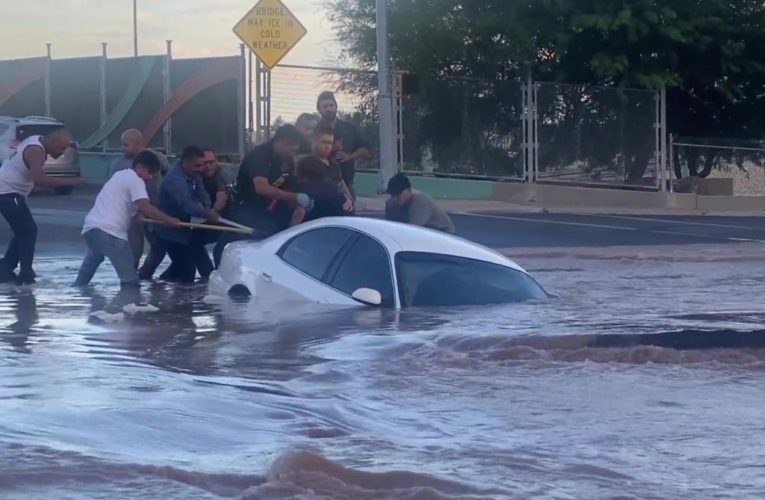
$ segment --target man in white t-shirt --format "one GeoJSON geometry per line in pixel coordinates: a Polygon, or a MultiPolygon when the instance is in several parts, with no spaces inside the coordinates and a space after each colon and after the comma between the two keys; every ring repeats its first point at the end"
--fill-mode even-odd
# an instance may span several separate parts
{"type": "Polygon", "coordinates": [[[18,144],[14,154],[4,162],[0,168],[0,213],[6,220],[14,235],[10,241],[5,255],[0,261],[0,283],[14,281],[25,285],[35,283],[36,274],[33,269],[33,264],[37,235],[37,227],[26,200],[36,185],[58,186],[65,187],[80,185],[80,178],[59,178],[46,175],[44,168],[48,156],[58,158],[70,147],[71,135],[65,128],[58,128],[43,136],[30,136],[18,144]],[[18,265],[21,272],[16,276],[14,272],[18,265]]]}
{"type": "Polygon", "coordinates": [[[148,151],[142,151],[134,159],[132,168],[116,172],[101,190],[93,207],[86,217],[82,233],[87,244],[88,251],[73,286],[83,286],[89,284],[104,258],[109,258],[117,273],[122,286],[138,285],[138,277],[134,263],[134,257],[128,239],[128,233],[132,220],[138,212],[148,218],[175,226],[180,226],[180,220],[167,215],[151,204],[145,184],[161,169],[157,156],[148,151]]]}

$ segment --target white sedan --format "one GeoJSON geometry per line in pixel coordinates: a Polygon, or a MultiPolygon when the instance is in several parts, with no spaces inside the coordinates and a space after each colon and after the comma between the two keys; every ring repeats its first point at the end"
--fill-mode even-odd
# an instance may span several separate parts
{"type": "Polygon", "coordinates": [[[415,226],[362,217],[341,217],[321,219],[294,227],[260,242],[242,241],[229,244],[225,249],[219,269],[210,276],[210,294],[261,297],[280,302],[296,301],[345,306],[378,306],[397,309],[410,307],[471,305],[521,302],[549,297],[542,287],[524,270],[514,262],[495,251],[451,235],[415,226]]]}

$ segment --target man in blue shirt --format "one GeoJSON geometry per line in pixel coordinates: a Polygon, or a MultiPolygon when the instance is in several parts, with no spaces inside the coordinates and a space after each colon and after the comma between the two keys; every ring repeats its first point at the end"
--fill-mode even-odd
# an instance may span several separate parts
{"type": "MultiPolygon", "coordinates": [[[[195,146],[189,146],[183,152],[180,164],[174,167],[163,180],[159,192],[157,205],[163,212],[184,222],[189,222],[192,217],[203,218],[211,222],[218,222],[219,216],[211,207],[211,200],[205,188],[201,174],[205,167],[204,151],[195,146]]],[[[197,269],[204,281],[212,271],[213,267],[204,244],[205,238],[204,232],[187,228],[178,228],[158,225],[156,229],[157,236],[165,245],[172,262],[170,268],[161,276],[163,280],[189,284],[194,282],[197,269]]]]}

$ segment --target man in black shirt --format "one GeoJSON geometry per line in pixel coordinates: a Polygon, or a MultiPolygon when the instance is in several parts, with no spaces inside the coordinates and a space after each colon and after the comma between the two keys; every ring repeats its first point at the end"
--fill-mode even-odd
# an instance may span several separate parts
{"type": "Polygon", "coordinates": [[[314,132],[312,148],[312,153],[314,157],[319,159],[327,168],[326,175],[337,184],[346,199],[344,206],[346,212],[352,213],[354,208],[353,197],[348,187],[343,179],[341,166],[332,157],[335,144],[334,130],[326,124],[322,123],[317,126],[314,132]]]}
{"type": "MultiPolygon", "coordinates": [[[[288,227],[294,207],[299,205],[310,212],[313,202],[307,194],[289,191],[290,176],[294,172],[293,159],[303,138],[302,134],[292,125],[284,125],[276,131],[273,139],[257,146],[248,153],[241,163],[236,183],[237,195],[237,206],[232,209],[231,219],[257,230],[253,238],[266,238],[288,227]]],[[[225,245],[242,237],[232,233],[225,233],[220,239],[214,250],[215,265],[219,265],[225,245]]]]}
{"type": "Polygon", "coordinates": [[[322,117],[324,123],[332,127],[335,133],[335,137],[340,145],[340,150],[336,152],[334,158],[340,165],[345,183],[352,193],[355,175],[355,165],[357,160],[364,159],[370,155],[369,146],[364,140],[359,129],[355,124],[337,119],[338,108],[336,99],[332,92],[326,91],[320,94],[317,101],[317,108],[322,117]]]}
{"type": "Polygon", "coordinates": [[[220,170],[217,155],[213,149],[208,148],[203,150],[205,157],[205,168],[202,175],[205,188],[209,195],[213,205],[213,210],[219,214],[223,212],[227,205],[229,200],[225,180],[220,170]]]}

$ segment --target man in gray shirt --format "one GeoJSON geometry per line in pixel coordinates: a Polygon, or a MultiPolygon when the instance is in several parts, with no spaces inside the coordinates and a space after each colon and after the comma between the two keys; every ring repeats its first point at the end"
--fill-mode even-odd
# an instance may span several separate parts
{"type": "MultiPolygon", "coordinates": [[[[110,180],[116,172],[131,168],[136,155],[145,150],[149,151],[156,156],[160,164],[160,169],[147,184],[147,191],[151,202],[156,204],[160,183],[169,170],[169,164],[167,158],[159,152],[146,148],[143,134],[138,129],[127,129],[121,136],[121,142],[123,155],[115,159],[110,166],[108,174],[110,180]]],[[[144,242],[145,236],[153,237],[147,234],[147,228],[137,217],[130,225],[128,236],[129,243],[134,255],[135,268],[138,268],[144,249],[144,242]]]]}
{"type": "Polygon", "coordinates": [[[412,189],[410,181],[402,172],[389,180],[387,191],[391,198],[386,203],[386,219],[420,226],[445,232],[451,234],[455,234],[455,228],[446,211],[436,204],[434,200],[426,194],[412,189]]]}

